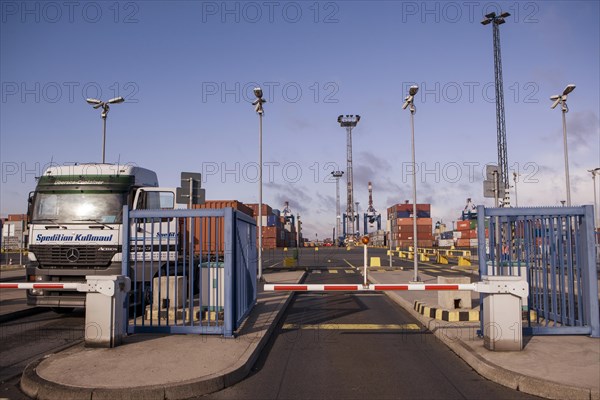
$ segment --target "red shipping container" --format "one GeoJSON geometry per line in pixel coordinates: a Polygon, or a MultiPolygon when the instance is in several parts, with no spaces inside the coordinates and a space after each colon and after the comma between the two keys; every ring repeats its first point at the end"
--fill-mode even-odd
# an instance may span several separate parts
{"type": "Polygon", "coordinates": [[[457,230],[460,231],[469,230],[470,228],[470,221],[468,220],[464,220],[466,221],[457,221],[457,230]]]}
{"type": "MultiPolygon", "coordinates": [[[[402,204],[398,204],[394,207],[396,207],[396,212],[403,211],[413,212],[413,204],[409,203],[410,204],[403,203],[402,204]]],[[[426,212],[430,212],[431,210],[431,204],[422,204],[418,203],[417,202],[416,207],[417,212],[422,211],[426,212]]]]}
{"type": "Polygon", "coordinates": [[[457,247],[471,247],[471,239],[466,239],[462,238],[457,240],[457,247]]]}
{"type": "MultiPolygon", "coordinates": [[[[202,248],[202,253],[214,253],[223,254],[224,250],[224,218],[220,217],[208,217],[200,219],[196,217],[192,223],[195,231],[194,238],[194,251],[197,255],[202,248]],[[202,232],[200,235],[200,228],[202,228],[202,232]]],[[[248,207],[243,203],[236,200],[207,200],[204,204],[191,206],[194,209],[220,209],[230,207],[252,217],[253,215],[252,209],[248,207]]],[[[189,223],[188,219],[180,219],[181,231],[183,231],[183,223],[187,227],[189,223]]]]}
{"type": "MultiPolygon", "coordinates": [[[[396,227],[397,228],[392,231],[399,233],[412,233],[413,231],[413,225],[411,224],[409,225],[400,225],[396,227]]],[[[431,226],[423,225],[417,225],[417,233],[430,233],[432,232],[432,228],[431,226]]]]}
{"type": "MultiPolygon", "coordinates": [[[[265,216],[271,215],[273,212],[271,207],[267,204],[263,203],[262,206],[262,215],[265,216]]],[[[254,203],[245,205],[252,209],[254,217],[258,217],[259,213],[258,212],[258,205],[257,203],[254,203]]]]}
{"type": "MultiPolygon", "coordinates": [[[[418,225],[430,226],[431,227],[433,226],[433,222],[432,218],[417,218],[416,220],[418,225]]],[[[397,219],[396,220],[396,225],[411,225],[412,227],[413,222],[413,218],[399,218],[397,219]]]]}

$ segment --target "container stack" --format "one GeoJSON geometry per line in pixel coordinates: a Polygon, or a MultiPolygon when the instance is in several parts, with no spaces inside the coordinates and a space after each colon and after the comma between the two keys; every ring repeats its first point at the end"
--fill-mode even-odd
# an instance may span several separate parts
{"type": "MultiPolygon", "coordinates": [[[[413,204],[406,202],[388,208],[388,220],[390,221],[391,239],[391,246],[406,249],[414,244],[413,221],[413,204]]],[[[417,218],[417,246],[424,248],[433,247],[433,236],[432,232],[433,224],[431,216],[431,204],[416,204],[417,218]]]]}
{"type": "MultiPolygon", "coordinates": [[[[457,221],[457,229],[454,233],[455,243],[456,241],[456,247],[468,247],[472,248],[478,246],[478,240],[477,219],[471,219],[469,220],[457,221]]],[[[485,233],[486,243],[487,243],[489,235],[488,234],[488,221],[484,224],[486,225],[484,235],[485,233]]]]}
{"type": "Polygon", "coordinates": [[[457,221],[457,228],[454,233],[454,237],[456,240],[456,247],[461,248],[466,248],[475,247],[478,245],[477,232],[477,220],[464,220],[462,221],[457,221]]]}
{"type": "Polygon", "coordinates": [[[372,246],[387,247],[387,244],[386,231],[382,230],[376,230],[378,231],[369,232],[368,234],[369,240],[369,244],[372,246]]]}
{"type": "MultiPolygon", "coordinates": [[[[284,247],[284,239],[283,224],[279,215],[279,210],[274,210],[267,204],[262,203],[262,227],[263,237],[262,241],[263,249],[273,249],[277,247],[284,247]]],[[[246,204],[253,211],[253,215],[258,227],[259,205],[255,203],[256,204],[246,204]]],[[[258,242],[258,229],[257,231],[257,244],[258,242]]]]}

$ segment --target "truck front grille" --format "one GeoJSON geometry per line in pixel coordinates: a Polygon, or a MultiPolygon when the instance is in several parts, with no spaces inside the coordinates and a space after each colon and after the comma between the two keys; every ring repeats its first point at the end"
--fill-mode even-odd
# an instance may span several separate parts
{"type": "Polygon", "coordinates": [[[40,268],[78,268],[83,267],[87,268],[102,267],[107,267],[115,254],[120,250],[120,246],[92,245],[30,245],[29,250],[34,254],[38,261],[40,268]]]}

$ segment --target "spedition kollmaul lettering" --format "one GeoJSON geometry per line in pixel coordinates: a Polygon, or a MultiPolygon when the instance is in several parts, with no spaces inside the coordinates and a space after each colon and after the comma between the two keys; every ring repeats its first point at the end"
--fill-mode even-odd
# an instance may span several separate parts
{"type": "Polygon", "coordinates": [[[107,235],[80,234],[70,235],[62,234],[58,234],[48,235],[38,234],[36,237],[36,242],[41,243],[50,241],[55,242],[107,242],[113,240],[113,234],[107,235]]]}

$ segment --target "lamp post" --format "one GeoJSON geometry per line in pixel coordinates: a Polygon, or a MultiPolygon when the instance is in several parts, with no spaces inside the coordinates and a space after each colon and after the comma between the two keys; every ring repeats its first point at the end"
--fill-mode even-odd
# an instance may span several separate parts
{"type": "Polygon", "coordinates": [[[416,112],[416,108],[414,105],[414,97],[418,91],[418,86],[414,85],[409,88],[409,94],[405,99],[402,109],[409,107],[411,115],[411,138],[412,160],[412,172],[413,194],[413,263],[414,271],[413,282],[420,282],[418,274],[417,245],[417,214],[416,205],[417,201],[416,194],[416,170],[415,151],[414,128],[414,115],[416,112]]]}
{"type": "Polygon", "coordinates": [[[600,216],[598,210],[597,196],[596,181],[596,175],[600,175],[600,167],[592,170],[588,170],[592,175],[593,182],[594,196],[594,209],[596,220],[595,227],[597,230],[600,226],[600,216]]]}
{"type": "Polygon", "coordinates": [[[263,178],[262,146],[262,120],[264,112],[263,105],[266,101],[266,100],[262,98],[263,94],[262,89],[259,87],[254,88],[254,93],[257,99],[251,104],[255,106],[255,110],[259,117],[259,190],[258,221],[258,228],[259,232],[258,237],[258,281],[262,280],[262,252],[263,248],[262,241],[263,237],[262,226],[262,200],[263,178]]]}
{"type": "Polygon", "coordinates": [[[566,114],[569,110],[566,102],[568,94],[574,90],[576,86],[573,84],[569,84],[564,90],[562,95],[554,95],[549,98],[554,101],[551,107],[552,110],[560,103],[562,112],[563,132],[564,157],[565,163],[565,177],[567,200],[567,206],[571,206],[570,180],[569,175],[568,155],[567,136],[566,118],[566,114]]]}
{"type": "Polygon", "coordinates": [[[519,174],[518,174],[515,172],[513,172],[514,185],[515,191],[515,207],[518,207],[518,203],[517,186],[517,178],[519,174]]]}
{"type": "Polygon", "coordinates": [[[104,102],[98,99],[90,98],[86,99],[87,103],[93,106],[94,109],[102,108],[101,118],[103,119],[103,132],[102,155],[102,163],[105,163],[105,155],[106,133],[106,123],[107,115],[110,109],[110,104],[117,104],[122,103],[126,100],[122,97],[117,97],[104,102]]]}
{"type": "Polygon", "coordinates": [[[359,206],[360,203],[359,202],[355,202],[355,206],[356,230],[356,236],[357,238],[360,237],[360,231],[359,206]]]}
{"type": "Polygon", "coordinates": [[[343,176],[344,172],[342,171],[332,171],[331,174],[335,178],[336,182],[336,236],[334,239],[336,246],[339,242],[339,238],[342,237],[341,226],[341,209],[340,202],[339,183],[339,179],[343,176]]]}

